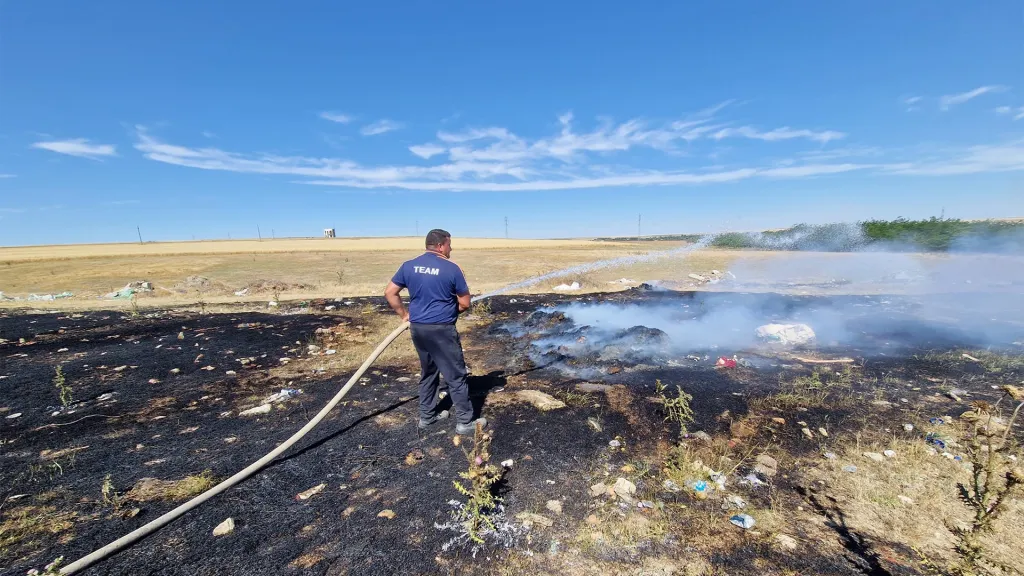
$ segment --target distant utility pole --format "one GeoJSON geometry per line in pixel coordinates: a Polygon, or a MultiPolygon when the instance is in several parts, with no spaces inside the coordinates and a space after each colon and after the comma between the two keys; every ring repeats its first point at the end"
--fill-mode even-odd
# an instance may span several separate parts
{"type": "Polygon", "coordinates": [[[638,213],[638,230],[637,239],[639,240],[641,236],[641,223],[642,215],[638,213]]]}
{"type": "Polygon", "coordinates": [[[419,224],[417,219],[416,221],[416,226],[415,224],[416,232],[416,236],[419,236],[419,224]]]}
{"type": "Polygon", "coordinates": [[[141,235],[141,230],[139,226],[137,226],[137,230],[140,244],[143,244],[143,241],[141,235]]]}
{"type": "Polygon", "coordinates": [[[274,229],[272,227],[272,239],[276,239],[276,234],[274,229]]]}
{"type": "Polygon", "coordinates": [[[262,242],[261,231],[259,225],[257,225],[258,237],[258,241],[262,242]]]}
{"type": "Polygon", "coordinates": [[[506,216],[504,217],[505,231],[505,238],[507,239],[509,238],[508,229],[508,217],[506,216]]]}

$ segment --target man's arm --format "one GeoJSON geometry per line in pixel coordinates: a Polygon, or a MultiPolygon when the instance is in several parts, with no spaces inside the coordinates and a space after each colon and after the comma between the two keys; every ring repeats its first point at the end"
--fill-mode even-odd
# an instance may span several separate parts
{"type": "Polygon", "coordinates": [[[404,305],[400,296],[400,293],[403,288],[392,281],[390,281],[386,289],[384,294],[387,301],[390,306],[401,319],[404,323],[409,321],[409,314],[404,305]]]}
{"type": "Polygon", "coordinates": [[[460,314],[468,310],[471,304],[471,298],[468,284],[460,267],[459,266],[455,278],[455,292],[457,296],[458,308],[458,313],[460,314]]]}
{"type": "Polygon", "coordinates": [[[458,304],[458,311],[460,314],[466,311],[470,308],[471,304],[471,297],[469,293],[457,296],[458,304]]]}

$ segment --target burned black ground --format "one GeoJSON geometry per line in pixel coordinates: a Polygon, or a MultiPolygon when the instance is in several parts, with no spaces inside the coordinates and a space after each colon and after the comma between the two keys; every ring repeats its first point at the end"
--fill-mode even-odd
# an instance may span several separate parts
{"type": "MultiPolygon", "coordinates": [[[[624,385],[631,393],[625,410],[613,408],[605,397],[577,394],[575,384],[588,380],[533,361],[527,352],[529,336],[509,330],[539,308],[577,301],[696,301],[701,296],[636,291],[626,294],[573,297],[504,297],[492,299],[488,319],[466,333],[467,359],[479,376],[470,385],[494,429],[493,460],[514,459],[502,492],[509,517],[524,511],[545,513],[545,501],[558,498],[565,504],[553,527],[516,543],[513,551],[490,547],[473,557],[465,547],[441,552],[453,534],[434,527],[449,520],[449,501],[460,497],[451,484],[466,464],[449,425],[422,433],[415,428],[415,365],[378,365],[346,398],[347,402],[289,453],[253,477],[129,549],[91,568],[87,574],[358,574],[499,572],[503,562],[527,550],[554,558],[572,544],[571,535],[594,508],[587,489],[606,472],[632,464],[675,440],[676,432],[652,398],[656,381],[681,386],[694,397],[695,429],[730,439],[751,415],[751,405],[778,393],[786,376],[827,370],[778,359],[758,368],[715,369],[707,360],[672,367],[633,362],[598,365],[603,383],[624,385]],[[486,406],[487,394],[499,388],[545,390],[569,403],[568,409],[543,413],[526,404],[486,406]],[[229,516],[237,522],[234,534],[215,539],[210,530],[229,516]],[[296,501],[297,493],[322,483],[327,487],[309,500],[296,501]],[[405,457],[418,449],[423,461],[408,464],[405,457]],[[618,438],[628,450],[610,450],[609,441],[618,438]],[[377,516],[386,508],[395,512],[394,520],[377,516]],[[601,422],[600,433],[588,425],[588,418],[601,422]]],[[[218,479],[231,475],[287,438],[335,393],[346,378],[318,371],[320,358],[303,352],[314,330],[345,320],[358,321],[358,311],[246,312],[207,314],[161,311],[134,318],[115,312],[76,314],[4,314],[0,318],[1,412],[3,515],[25,506],[48,506],[75,514],[74,527],[11,544],[0,556],[2,574],[21,574],[60,555],[74,560],[171,509],[174,502],[125,503],[142,510],[130,519],[103,502],[100,489],[107,474],[121,494],[142,477],[176,479],[208,470],[218,479]],[[270,414],[253,419],[237,417],[237,411],[286,386],[305,392],[270,414]],[[79,406],[54,417],[60,398],[53,381],[59,364],[79,406]],[[294,379],[280,379],[274,369],[285,356],[292,358],[294,379]],[[86,447],[52,461],[41,458],[42,451],[86,447]],[[243,367],[237,358],[256,358],[243,367]]],[[[941,399],[950,388],[961,389],[965,399],[995,399],[994,385],[1021,380],[1021,366],[1010,363],[994,370],[959,357],[959,350],[973,342],[915,340],[891,355],[864,357],[856,347],[815,350],[823,355],[840,353],[857,357],[859,369],[842,407],[779,408],[773,412],[791,421],[805,419],[810,428],[826,427],[838,437],[966,409],[966,404],[941,399]]],[[[709,553],[712,564],[734,571],[757,557],[802,573],[859,573],[840,553],[795,558],[767,548],[737,531],[730,545],[709,553]]],[[[828,439],[805,440],[799,428],[756,421],[756,433],[738,439],[744,447],[776,442],[796,457],[820,453],[831,444],[828,439]]],[[[596,556],[627,567],[645,555],[680,556],[693,553],[693,547],[672,534],[596,556]]],[[[798,477],[782,478],[758,498],[803,502],[798,477]]],[[[813,299],[778,297],[783,312],[814,303],[813,299]]],[[[640,490],[653,494],[659,489],[654,477],[637,479],[640,490]]],[[[722,355],[745,354],[742,350],[718,350],[722,355]]]]}

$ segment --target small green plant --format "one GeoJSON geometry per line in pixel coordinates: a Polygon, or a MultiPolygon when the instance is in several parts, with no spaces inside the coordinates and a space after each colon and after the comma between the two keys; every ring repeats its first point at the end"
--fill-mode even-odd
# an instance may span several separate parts
{"type": "Polygon", "coordinates": [[[490,450],[491,437],[478,422],[474,432],[473,444],[470,450],[462,449],[468,461],[468,470],[458,475],[467,482],[454,481],[454,487],[461,495],[468,497],[463,511],[465,518],[464,524],[471,540],[479,544],[485,543],[480,534],[487,530],[494,530],[495,526],[489,515],[500,500],[494,495],[494,486],[500,478],[502,473],[501,469],[490,463],[490,450]]]}
{"type": "Polygon", "coordinates": [[[66,383],[66,379],[62,369],[62,366],[58,365],[55,370],[55,375],[53,382],[59,392],[61,405],[66,408],[70,406],[73,403],[72,390],[71,386],[66,383]]]}
{"type": "Polygon", "coordinates": [[[345,283],[345,274],[344,270],[340,269],[336,271],[336,277],[338,286],[339,285],[344,285],[345,283]]]}
{"type": "Polygon", "coordinates": [[[484,299],[472,305],[472,309],[473,313],[477,315],[486,317],[491,315],[492,311],[490,299],[484,299]]]}
{"type": "Polygon", "coordinates": [[[136,294],[132,294],[132,295],[129,301],[129,306],[128,315],[130,319],[134,320],[138,319],[140,315],[140,311],[138,303],[136,294]]]}
{"type": "Polygon", "coordinates": [[[960,576],[977,576],[993,573],[992,568],[1005,573],[1014,573],[1011,569],[990,558],[980,538],[994,531],[994,523],[1006,510],[1010,501],[1024,491],[1024,469],[1006,467],[1005,461],[1011,461],[1009,433],[1024,402],[1024,389],[1013,386],[1003,386],[1006,396],[1017,403],[1010,420],[1004,424],[998,416],[998,404],[992,405],[981,401],[973,403],[972,410],[961,415],[961,419],[969,423],[963,439],[972,472],[970,483],[957,483],[961,501],[972,513],[972,518],[967,526],[947,522],[947,528],[957,540],[954,547],[958,560],[944,570],[926,557],[924,564],[934,572],[960,576]]]}
{"type": "Polygon", "coordinates": [[[32,569],[27,572],[27,576],[56,576],[62,574],[60,567],[63,564],[64,556],[58,557],[50,563],[41,571],[37,569],[32,569]]]}
{"type": "Polygon", "coordinates": [[[119,511],[123,503],[123,499],[122,495],[118,493],[112,481],[110,474],[107,474],[101,486],[102,499],[104,504],[111,507],[115,512],[119,511]]]}
{"type": "Polygon", "coordinates": [[[281,299],[281,293],[279,288],[276,287],[272,289],[271,294],[272,296],[271,301],[276,303],[280,303],[281,299]]]}
{"type": "Polygon", "coordinates": [[[689,402],[694,398],[682,390],[680,386],[676,385],[676,396],[670,397],[667,393],[667,386],[663,384],[660,380],[656,380],[656,392],[660,398],[666,414],[665,420],[679,424],[680,428],[679,433],[681,437],[687,434],[687,425],[694,422],[694,415],[689,402]]]}

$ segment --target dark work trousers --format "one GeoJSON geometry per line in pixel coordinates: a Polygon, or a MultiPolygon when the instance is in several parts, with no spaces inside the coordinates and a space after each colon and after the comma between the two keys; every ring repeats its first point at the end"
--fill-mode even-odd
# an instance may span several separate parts
{"type": "Polygon", "coordinates": [[[419,410],[420,418],[429,419],[435,415],[438,402],[439,374],[444,376],[455,410],[455,414],[458,424],[467,424],[473,421],[473,407],[469,397],[467,378],[468,372],[465,364],[460,337],[454,324],[422,324],[412,323],[410,329],[413,342],[418,354],[421,365],[421,377],[419,385],[419,410]]]}

